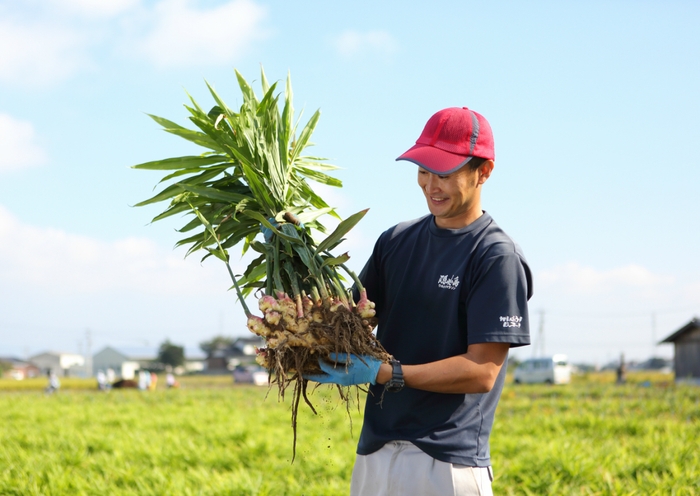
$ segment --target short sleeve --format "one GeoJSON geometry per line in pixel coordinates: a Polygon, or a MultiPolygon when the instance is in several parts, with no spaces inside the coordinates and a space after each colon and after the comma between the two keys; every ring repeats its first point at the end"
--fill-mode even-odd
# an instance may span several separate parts
{"type": "Polygon", "coordinates": [[[491,342],[509,343],[514,347],[530,344],[529,317],[527,303],[532,293],[532,282],[529,268],[523,259],[514,252],[488,258],[483,261],[477,276],[470,288],[466,304],[468,344],[491,342]]]}

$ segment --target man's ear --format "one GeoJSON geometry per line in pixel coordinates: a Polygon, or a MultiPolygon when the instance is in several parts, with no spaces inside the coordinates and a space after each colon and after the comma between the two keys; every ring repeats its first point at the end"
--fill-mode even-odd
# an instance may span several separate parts
{"type": "Polygon", "coordinates": [[[479,176],[478,177],[478,184],[482,184],[486,182],[486,181],[490,176],[495,166],[494,160],[486,160],[479,166],[478,171],[479,176]]]}

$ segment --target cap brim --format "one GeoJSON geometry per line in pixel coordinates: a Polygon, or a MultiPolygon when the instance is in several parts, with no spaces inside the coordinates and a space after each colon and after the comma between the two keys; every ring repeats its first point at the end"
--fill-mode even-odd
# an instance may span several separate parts
{"type": "Polygon", "coordinates": [[[449,174],[458,170],[470,161],[472,157],[451,153],[429,145],[416,144],[395,160],[404,160],[412,162],[434,174],[449,174]]]}

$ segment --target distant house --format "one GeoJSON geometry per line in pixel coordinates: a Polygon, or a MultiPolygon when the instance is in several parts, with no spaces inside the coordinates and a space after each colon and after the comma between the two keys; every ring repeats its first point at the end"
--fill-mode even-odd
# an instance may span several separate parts
{"type": "Polygon", "coordinates": [[[200,350],[187,348],[184,350],[185,358],[184,370],[178,371],[176,369],[176,373],[195,373],[204,372],[207,366],[206,357],[204,353],[200,350]]]}
{"type": "MultiPolygon", "coordinates": [[[[108,346],[93,355],[93,370],[96,372],[100,370],[105,372],[110,369],[114,371],[117,376],[124,379],[133,379],[136,371],[140,369],[147,369],[152,370],[158,368],[160,364],[156,364],[158,357],[158,348],[139,348],[121,347],[117,348],[108,346]]],[[[201,352],[185,350],[185,365],[180,370],[176,370],[175,373],[199,372],[205,368],[205,358],[201,352]]]]}
{"type": "Polygon", "coordinates": [[[117,377],[124,379],[133,379],[136,371],[142,368],[146,368],[148,363],[158,357],[156,352],[150,349],[130,350],[122,350],[108,346],[93,355],[92,365],[95,372],[101,371],[105,372],[111,369],[117,377]]]}
{"type": "Polygon", "coordinates": [[[251,336],[249,337],[241,337],[234,340],[230,346],[215,349],[209,355],[206,360],[207,364],[207,372],[213,374],[221,374],[230,373],[236,366],[252,364],[255,362],[256,352],[256,348],[261,348],[265,346],[264,339],[258,336],[251,336]]]}
{"type": "Polygon", "coordinates": [[[72,353],[50,351],[30,357],[29,362],[36,366],[40,370],[43,375],[51,371],[60,376],[68,377],[69,376],[81,376],[85,375],[85,359],[83,355],[72,353]]]}
{"type": "Polygon", "coordinates": [[[35,365],[29,362],[12,357],[0,357],[0,362],[2,362],[8,366],[7,370],[1,375],[4,377],[19,380],[41,376],[41,370],[35,365]]]}
{"type": "Polygon", "coordinates": [[[674,343],[674,369],[676,381],[691,382],[700,384],[700,320],[696,317],[668,337],[661,341],[661,343],[674,343]]]}

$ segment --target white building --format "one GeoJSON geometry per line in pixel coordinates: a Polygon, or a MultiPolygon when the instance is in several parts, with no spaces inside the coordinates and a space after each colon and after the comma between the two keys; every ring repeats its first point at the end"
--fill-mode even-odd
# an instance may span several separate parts
{"type": "Polygon", "coordinates": [[[117,377],[124,379],[133,379],[135,376],[135,372],[141,368],[147,368],[148,364],[157,358],[157,350],[148,348],[140,349],[118,349],[108,346],[93,355],[92,365],[95,372],[102,370],[105,372],[110,369],[114,371],[117,377]]]}
{"type": "MultiPolygon", "coordinates": [[[[124,379],[133,379],[137,370],[142,369],[152,369],[158,358],[158,349],[154,348],[116,348],[108,346],[93,355],[92,363],[93,369],[96,372],[101,370],[105,372],[109,369],[113,370],[117,377],[124,379]]],[[[202,352],[187,352],[191,350],[185,350],[185,366],[181,369],[174,371],[177,373],[189,373],[202,371],[205,367],[205,358],[202,352]]]]}
{"type": "Polygon", "coordinates": [[[85,376],[85,359],[83,355],[73,353],[55,352],[45,352],[29,358],[29,361],[39,368],[43,375],[51,371],[60,376],[85,376]]]}

